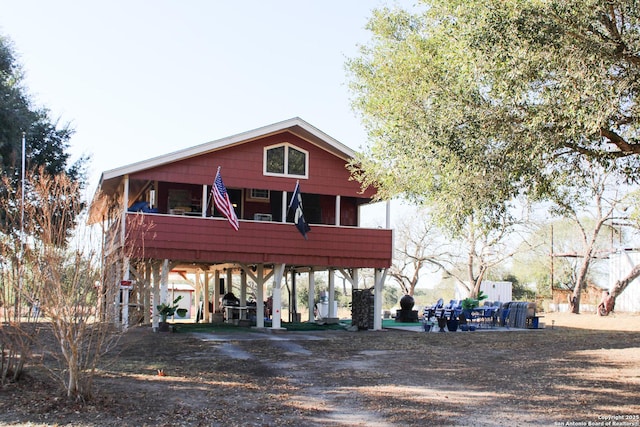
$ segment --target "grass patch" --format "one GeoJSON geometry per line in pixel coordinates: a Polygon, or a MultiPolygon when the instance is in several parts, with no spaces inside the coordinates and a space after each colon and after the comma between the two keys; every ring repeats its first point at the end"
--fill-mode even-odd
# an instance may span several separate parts
{"type": "Polygon", "coordinates": [[[397,322],[393,319],[383,319],[382,323],[382,327],[384,328],[403,327],[420,327],[422,326],[422,322],[418,321],[419,322],[397,322]]]}

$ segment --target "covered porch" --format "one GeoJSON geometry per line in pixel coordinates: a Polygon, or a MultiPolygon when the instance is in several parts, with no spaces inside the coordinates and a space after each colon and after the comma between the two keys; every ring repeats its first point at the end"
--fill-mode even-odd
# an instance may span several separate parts
{"type": "MultiPolygon", "coordinates": [[[[131,287],[121,289],[119,309],[122,326],[138,323],[151,324],[156,331],[159,321],[155,301],[171,301],[175,296],[172,291],[175,287],[169,277],[178,273],[194,290],[190,317],[180,322],[229,323],[265,328],[282,329],[282,323],[300,321],[313,322],[317,320],[313,308],[319,301],[315,298],[318,274],[327,277],[328,313],[323,314],[323,322],[338,321],[335,300],[337,282],[343,279],[348,280],[351,289],[359,289],[359,276],[364,269],[351,269],[293,266],[282,264],[221,264],[217,265],[197,264],[186,265],[166,260],[150,260],[130,267],[131,287]],[[295,301],[283,302],[283,284],[286,280],[292,285],[290,292],[296,293],[296,286],[308,286],[305,304],[309,309],[302,319],[295,301]],[[231,304],[224,299],[230,292],[238,299],[237,304],[231,304]]],[[[373,276],[375,312],[381,313],[382,303],[382,287],[386,274],[385,269],[374,269],[365,273],[373,276]]],[[[382,316],[375,316],[374,329],[382,329],[382,316]]]]}
{"type": "MultiPolygon", "coordinates": [[[[238,231],[231,230],[226,220],[213,217],[196,217],[126,212],[125,231],[114,225],[108,232],[116,243],[119,236],[124,236],[123,245],[114,244],[114,252],[131,254],[113,265],[113,277],[117,278],[119,270],[130,284],[116,298],[120,312],[118,317],[125,326],[133,322],[151,323],[157,329],[159,320],[154,301],[169,301],[169,276],[178,274],[194,288],[194,311],[199,308],[203,322],[218,321],[227,310],[221,303],[223,296],[231,290],[238,299],[238,311],[245,319],[255,312],[255,327],[262,328],[270,324],[270,328],[281,329],[283,320],[283,280],[290,276],[291,283],[302,276],[308,284],[308,313],[306,321],[314,321],[316,278],[319,273],[327,277],[328,308],[327,319],[338,319],[334,306],[336,274],[348,281],[351,289],[358,289],[361,284],[359,278],[363,271],[373,278],[375,313],[381,313],[382,301],[382,286],[391,257],[392,230],[314,225],[308,240],[304,240],[292,223],[242,221],[238,231]],[[273,307],[267,311],[264,303],[269,299],[273,307]],[[266,295],[267,285],[271,285],[272,294],[266,295]],[[131,312],[133,306],[137,313],[133,319],[131,312]]],[[[382,329],[381,316],[376,316],[373,329],[382,329]]]]}

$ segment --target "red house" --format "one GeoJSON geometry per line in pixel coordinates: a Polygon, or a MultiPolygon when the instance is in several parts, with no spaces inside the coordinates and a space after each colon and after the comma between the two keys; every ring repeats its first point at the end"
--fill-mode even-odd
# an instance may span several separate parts
{"type": "MultiPolygon", "coordinates": [[[[209,320],[210,299],[215,310],[222,295],[240,282],[240,307],[246,307],[247,279],[255,282],[256,301],[265,301],[264,286],[268,280],[274,280],[273,292],[272,327],[280,328],[281,302],[280,292],[282,275],[300,273],[309,274],[310,298],[314,295],[314,272],[329,271],[329,317],[333,317],[333,273],[337,270],[357,288],[359,269],[373,269],[375,280],[375,312],[381,313],[381,286],[392,259],[392,230],[360,228],[361,206],[371,202],[374,190],[362,190],[345,167],[354,154],[352,150],[299,118],[294,118],[254,130],[103,172],[97,191],[90,208],[90,222],[104,224],[105,267],[110,270],[109,283],[103,284],[104,307],[122,306],[121,319],[126,326],[133,309],[140,308],[140,317],[157,325],[158,316],[150,314],[151,301],[168,301],[167,283],[170,272],[190,279],[204,300],[204,321],[209,320]],[[238,231],[234,230],[211,200],[212,185],[218,168],[238,220],[238,231]],[[296,183],[299,183],[304,216],[310,228],[306,240],[293,223],[293,214],[288,209],[296,183]],[[121,282],[134,288],[130,290],[117,291],[121,282]]],[[[256,304],[257,327],[264,327],[264,304],[256,304]]],[[[381,321],[377,318],[374,328],[380,329],[381,321]]]]}

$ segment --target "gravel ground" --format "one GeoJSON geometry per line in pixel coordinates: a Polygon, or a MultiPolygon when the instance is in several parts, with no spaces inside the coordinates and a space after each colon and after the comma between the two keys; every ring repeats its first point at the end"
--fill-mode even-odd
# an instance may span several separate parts
{"type": "Polygon", "coordinates": [[[153,333],[149,327],[132,328],[123,338],[119,355],[105,359],[106,364],[95,380],[95,397],[84,403],[68,402],[39,366],[28,366],[26,378],[0,390],[0,425],[34,426],[387,426],[620,425],[640,425],[640,316],[619,314],[603,318],[590,314],[552,314],[545,315],[545,330],[525,330],[430,333],[391,329],[380,331],[328,331],[265,333],[261,332],[153,333]],[[157,375],[160,368],[166,376],[157,375]]]}

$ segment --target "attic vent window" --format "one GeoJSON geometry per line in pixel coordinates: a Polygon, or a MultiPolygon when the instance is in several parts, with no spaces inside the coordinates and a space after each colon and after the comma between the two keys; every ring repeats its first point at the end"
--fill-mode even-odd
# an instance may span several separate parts
{"type": "Polygon", "coordinates": [[[264,175],[277,175],[303,177],[306,178],[308,169],[308,152],[292,145],[286,143],[265,147],[264,156],[264,175]]]}

